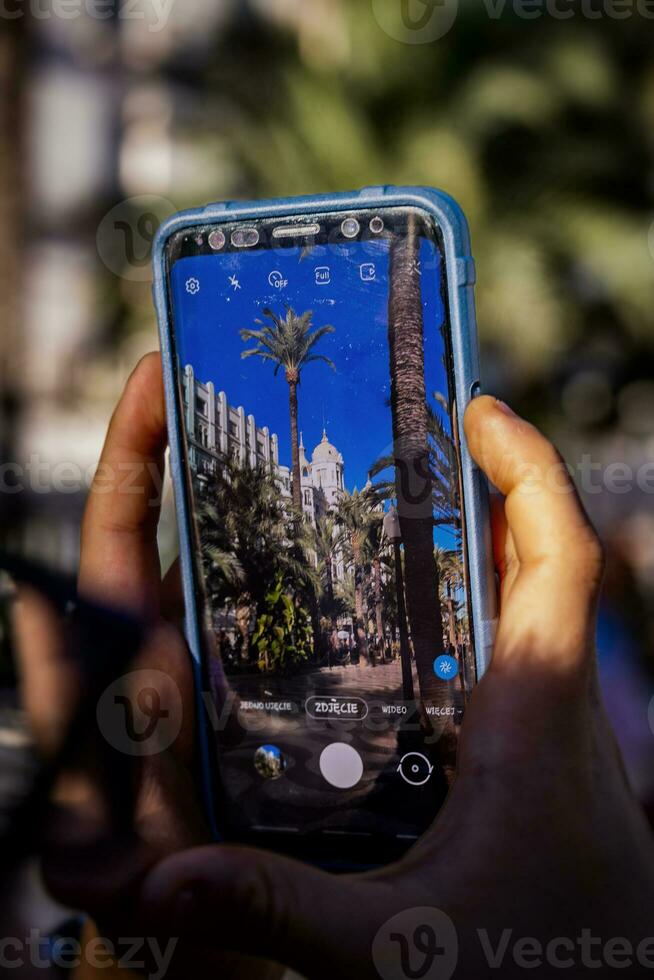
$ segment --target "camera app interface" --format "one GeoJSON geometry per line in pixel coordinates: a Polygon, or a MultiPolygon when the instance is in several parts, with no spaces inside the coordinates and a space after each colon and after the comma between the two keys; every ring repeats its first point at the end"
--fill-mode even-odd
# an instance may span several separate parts
{"type": "Polygon", "coordinates": [[[453,397],[441,251],[436,229],[419,211],[388,210],[309,218],[309,235],[277,241],[278,221],[197,229],[177,236],[170,259],[170,286],[191,501],[196,536],[198,587],[206,607],[208,712],[217,744],[221,829],[241,838],[254,833],[387,835],[410,842],[431,822],[454,771],[457,735],[474,670],[469,623],[459,475],[453,424],[453,397]]]}

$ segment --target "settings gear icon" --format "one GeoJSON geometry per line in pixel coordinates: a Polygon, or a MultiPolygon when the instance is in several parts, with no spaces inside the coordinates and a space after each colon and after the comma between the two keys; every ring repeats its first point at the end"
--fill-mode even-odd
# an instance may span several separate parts
{"type": "Polygon", "coordinates": [[[194,277],[192,277],[187,280],[185,286],[187,294],[188,293],[191,295],[196,295],[200,290],[200,283],[198,279],[194,277]]]}

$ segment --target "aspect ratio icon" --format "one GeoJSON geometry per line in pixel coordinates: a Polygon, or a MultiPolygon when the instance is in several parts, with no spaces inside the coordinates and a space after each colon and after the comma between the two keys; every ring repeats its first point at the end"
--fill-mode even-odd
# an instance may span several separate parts
{"type": "Polygon", "coordinates": [[[360,266],[360,277],[362,281],[367,282],[375,281],[376,277],[376,266],[372,263],[366,263],[361,265],[360,266]]]}
{"type": "Polygon", "coordinates": [[[315,267],[315,281],[316,285],[323,285],[331,283],[331,272],[330,267],[325,266],[323,267],[315,267]]]}
{"type": "Polygon", "coordinates": [[[433,771],[433,767],[426,756],[418,752],[408,752],[401,759],[397,770],[405,781],[411,785],[418,786],[424,785],[429,779],[433,771]]]}
{"type": "Polygon", "coordinates": [[[273,270],[268,277],[268,281],[271,286],[279,290],[283,289],[288,285],[288,281],[279,270],[273,270]]]}

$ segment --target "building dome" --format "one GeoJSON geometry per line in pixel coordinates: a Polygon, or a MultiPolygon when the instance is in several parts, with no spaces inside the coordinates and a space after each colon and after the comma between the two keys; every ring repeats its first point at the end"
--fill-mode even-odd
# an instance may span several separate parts
{"type": "Polygon", "coordinates": [[[312,454],[312,463],[330,461],[341,462],[341,455],[337,449],[329,441],[327,435],[326,430],[323,430],[323,434],[321,442],[315,448],[312,454]]]}

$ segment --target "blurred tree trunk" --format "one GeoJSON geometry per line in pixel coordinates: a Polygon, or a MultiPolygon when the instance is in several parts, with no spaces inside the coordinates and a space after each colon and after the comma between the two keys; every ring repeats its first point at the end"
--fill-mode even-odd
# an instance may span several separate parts
{"type": "MultiPolygon", "coordinates": [[[[23,76],[25,17],[5,21],[0,36],[0,176],[0,463],[18,462],[18,430],[21,405],[22,349],[20,282],[22,231],[22,158],[21,115],[22,111],[21,86],[23,76]]],[[[5,542],[8,530],[16,535],[21,522],[23,493],[2,493],[0,505],[0,539],[5,542]]],[[[12,478],[10,470],[5,478],[7,482],[12,478]]]]}

